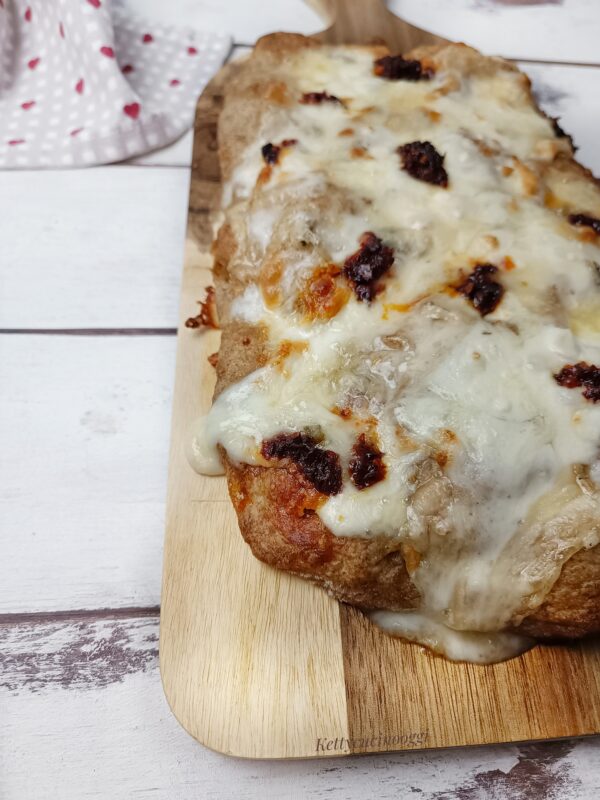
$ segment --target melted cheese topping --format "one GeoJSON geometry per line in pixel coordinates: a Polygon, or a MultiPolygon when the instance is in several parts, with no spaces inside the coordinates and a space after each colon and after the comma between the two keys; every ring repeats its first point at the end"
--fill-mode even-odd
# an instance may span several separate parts
{"type": "Polygon", "coordinates": [[[600,405],[584,401],[580,391],[560,387],[552,376],[566,364],[584,361],[600,365],[598,245],[577,233],[545,200],[543,164],[567,144],[554,136],[551,123],[533,109],[518,73],[503,69],[467,76],[440,69],[430,82],[387,81],[372,75],[372,55],[366,49],[325,47],[296,54],[281,68],[291,94],[326,90],[344,103],[274,105],[264,116],[256,140],[241,156],[224,194],[228,220],[244,248],[236,267],[246,286],[230,306],[231,319],[266,326],[274,353],[283,340],[305,344],[291,349],[283,370],[275,360],[221,393],[191,446],[197,467],[214,473],[218,443],[234,461],[269,466],[261,455],[261,442],[279,433],[318,429],[327,448],[339,453],[345,477],[342,491],[319,506],[320,518],[336,536],[388,536],[410,544],[420,558],[410,577],[423,597],[421,614],[377,612],[373,618],[389,630],[458,659],[493,662],[522,651],[527,643],[519,637],[497,632],[518,622],[542,602],[570,554],[600,542],[599,492],[600,405]],[[372,231],[394,250],[394,265],[382,281],[384,289],[371,303],[359,302],[352,292],[332,318],[306,319],[296,301],[316,268],[345,262],[365,231],[372,231]],[[385,480],[359,491],[348,478],[348,465],[357,433],[367,422],[374,426],[387,469],[385,480]],[[505,293],[496,310],[482,318],[465,297],[449,289],[478,263],[493,263],[505,293]],[[418,140],[431,142],[445,158],[448,189],[419,181],[400,168],[398,146],[418,140]],[[295,138],[264,178],[261,146],[295,138]],[[350,419],[335,412],[338,408],[351,408],[350,419]]]}

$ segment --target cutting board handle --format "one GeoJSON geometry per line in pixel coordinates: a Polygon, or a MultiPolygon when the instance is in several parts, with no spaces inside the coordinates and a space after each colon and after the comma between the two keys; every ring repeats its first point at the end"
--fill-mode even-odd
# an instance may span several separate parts
{"type": "Polygon", "coordinates": [[[405,52],[420,44],[443,44],[446,40],[415,27],[397,17],[388,9],[384,0],[305,0],[315,10],[329,27],[312,38],[331,44],[361,44],[385,41],[395,52],[405,52]]]}
{"type": "Polygon", "coordinates": [[[387,10],[385,0],[307,0],[327,25],[331,25],[337,22],[341,19],[351,18],[358,22],[374,18],[378,19],[388,13],[387,10]]]}

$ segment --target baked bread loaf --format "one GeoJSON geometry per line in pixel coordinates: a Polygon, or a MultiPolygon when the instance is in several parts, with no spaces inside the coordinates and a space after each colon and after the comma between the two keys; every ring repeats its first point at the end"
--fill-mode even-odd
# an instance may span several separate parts
{"type": "Polygon", "coordinates": [[[584,636],[600,630],[600,187],[590,173],[574,161],[572,140],[536,107],[528,78],[512,65],[462,45],[420,48],[401,57],[380,46],[324,46],[297,35],[275,34],[262,39],[228,85],[219,126],[219,154],[223,183],[223,219],[213,248],[216,301],[222,334],[214,406],[195,434],[192,460],[202,472],[224,467],[242,534],[259,560],[317,582],[338,599],[368,611],[386,629],[457,659],[494,662],[523,651],[535,638],[584,636]]]}

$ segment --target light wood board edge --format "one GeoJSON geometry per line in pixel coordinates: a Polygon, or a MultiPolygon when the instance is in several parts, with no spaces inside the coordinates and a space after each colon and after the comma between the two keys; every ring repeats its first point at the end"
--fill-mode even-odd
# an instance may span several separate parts
{"type": "Polygon", "coordinates": [[[385,41],[394,52],[407,52],[419,45],[432,45],[447,44],[448,40],[412,25],[393,14],[386,6],[384,0],[306,0],[319,13],[326,23],[330,23],[327,28],[311,37],[328,44],[361,44],[385,41]]]}

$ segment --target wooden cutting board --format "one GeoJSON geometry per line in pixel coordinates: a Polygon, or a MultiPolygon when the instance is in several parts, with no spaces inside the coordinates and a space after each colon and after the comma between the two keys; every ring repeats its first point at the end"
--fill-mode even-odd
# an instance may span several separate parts
{"type": "MultiPolygon", "coordinates": [[[[358,611],[335,601],[314,585],[263,565],[255,559],[241,537],[223,478],[203,478],[192,472],[183,450],[192,421],[210,406],[215,377],[206,357],[218,349],[218,331],[192,332],[183,326],[211,281],[211,212],[219,193],[219,169],[216,151],[216,127],[222,102],[221,87],[234,76],[236,65],[226,66],[205,89],[197,109],[175,385],[161,617],[160,660],[164,690],[174,714],[188,732],[206,746],[231,755],[259,758],[294,758],[553,738],[600,733],[600,641],[536,648],[521,657],[502,664],[482,666],[449,662],[380,632],[358,611]]],[[[325,11],[336,23],[320,37],[328,41],[369,41],[377,32],[402,51],[420,42],[438,40],[398,21],[375,0],[327,0],[325,11]]]]}

